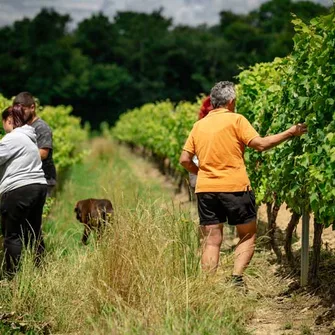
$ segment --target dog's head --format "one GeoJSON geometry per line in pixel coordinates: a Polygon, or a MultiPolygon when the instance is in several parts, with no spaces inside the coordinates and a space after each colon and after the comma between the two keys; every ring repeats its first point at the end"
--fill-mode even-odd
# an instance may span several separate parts
{"type": "Polygon", "coordinates": [[[80,222],[82,222],[82,207],[83,205],[81,201],[78,201],[74,209],[74,211],[76,214],[76,219],[80,222]]]}

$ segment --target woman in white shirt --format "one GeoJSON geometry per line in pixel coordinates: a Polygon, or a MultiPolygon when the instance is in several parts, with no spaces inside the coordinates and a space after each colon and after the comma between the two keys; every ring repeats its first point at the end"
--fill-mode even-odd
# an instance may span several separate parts
{"type": "Polygon", "coordinates": [[[42,222],[42,213],[47,191],[47,183],[45,179],[39,152],[36,143],[36,137],[34,129],[30,126],[26,124],[24,111],[22,106],[18,105],[13,107],[9,107],[3,111],[2,116],[3,127],[6,133],[0,142],[0,186],[1,204],[0,206],[2,230],[4,238],[4,247],[6,267],[6,273],[10,276],[14,274],[17,270],[20,259],[23,246],[30,247],[34,247],[38,260],[44,249],[44,245],[41,228],[42,222]]]}

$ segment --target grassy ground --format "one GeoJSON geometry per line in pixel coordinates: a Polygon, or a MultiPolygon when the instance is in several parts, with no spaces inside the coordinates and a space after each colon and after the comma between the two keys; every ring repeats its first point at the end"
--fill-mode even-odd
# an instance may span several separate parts
{"type": "MultiPolygon", "coordinates": [[[[0,334],[222,334],[289,335],[312,334],[335,334],[335,312],[324,298],[324,287],[317,291],[294,289],[294,277],[276,266],[273,256],[259,244],[254,258],[246,273],[249,292],[245,297],[229,285],[229,280],[233,264],[232,249],[236,242],[227,229],[222,251],[220,268],[215,276],[207,277],[199,270],[199,245],[197,235],[197,224],[195,206],[187,201],[187,196],[175,196],[173,186],[153,168],[151,164],[132,154],[128,150],[102,139],[96,139],[90,145],[92,151],[83,164],[75,166],[53,205],[51,213],[44,224],[47,248],[44,267],[36,269],[27,252],[20,272],[11,282],[0,281],[0,334]],[[80,241],[84,226],[75,220],[74,206],[77,201],[88,197],[105,198],[111,199],[115,208],[114,221],[100,243],[92,235],[88,246],[82,246],[80,241]]],[[[330,266],[321,271],[328,276],[324,282],[329,283],[329,275],[335,268],[330,266]]],[[[330,255],[329,260],[335,259],[330,255]]]]}
{"type": "Polygon", "coordinates": [[[27,252],[20,273],[10,282],[2,282],[0,288],[0,334],[38,334],[43,333],[64,334],[249,334],[252,330],[249,325],[259,301],[259,294],[266,295],[267,289],[260,291],[257,281],[263,282],[266,270],[258,271],[257,264],[249,268],[250,284],[258,285],[249,296],[243,296],[229,285],[229,277],[233,262],[230,250],[223,253],[221,269],[215,277],[205,277],[199,270],[199,260],[197,230],[197,223],[189,207],[176,204],[172,190],[156,178],[142,176],[149,164],[131,155],[126,149],[119,148],[103,140],[95,140],[92,145],[92,153],[83,164],[75,166],[53,205],[51,213],[44,225],[48,250],[43,268],[35,269],[27,252]],[[115,209],[114,221],[100,243],[91,237],[89,246],[81,246],[80,241],[83,227],[76,219],[73,211],[76,201],[90,197],[111,199],[115,209]]]}

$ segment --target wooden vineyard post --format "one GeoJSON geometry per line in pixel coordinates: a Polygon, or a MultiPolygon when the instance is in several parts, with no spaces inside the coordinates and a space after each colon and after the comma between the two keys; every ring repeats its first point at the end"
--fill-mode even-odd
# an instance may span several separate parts
{"type": "Polygon", "coordinates": [[[302,237],[301,258],[301,274],[300,283],[302,287],[306,286],[308,283],[309,260],[309,232],[310,216],[309,212],[304,209],[302,215],[302,237]]]}

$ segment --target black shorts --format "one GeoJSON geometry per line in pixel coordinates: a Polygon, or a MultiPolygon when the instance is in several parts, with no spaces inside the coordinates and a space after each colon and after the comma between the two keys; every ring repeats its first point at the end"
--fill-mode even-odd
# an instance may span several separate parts
{"type": "Polygon", "coordinates": [[[213,192],[197,193],[198,206],[198,210],[200,222],[200,225],[209,225],[223,223],[227,221],[229,225],[236,225],[249,223],[256,220],[257,215],[256,212],[255,197],[252,190],[244,192],[213,192]]]}

